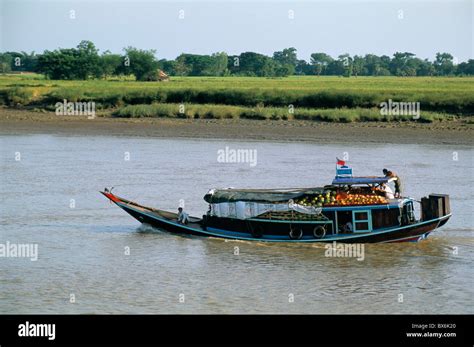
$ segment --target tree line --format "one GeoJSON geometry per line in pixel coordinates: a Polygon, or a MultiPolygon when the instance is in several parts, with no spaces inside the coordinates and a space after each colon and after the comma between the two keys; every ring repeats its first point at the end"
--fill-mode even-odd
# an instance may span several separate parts
{"type": "Polygon", "coordinates": [[[229,55],[224,52],[215,53],[211,55],[181,54],[175,60],[157,59],[155,50],[144,50],[131,47],[124,48],[123,54],[116,54],[106,51],[99,54],[99,51],[91,41],[81,41],[77,47],[65,49],[47,50],[40,54],[21,52],[8,52],[0,53],[0,73],[24,71],[40,73],[51,79],[73,79],[108,78],[114,76],[134,76],[139,81],[155,80],[159,78],[157,71],[162,70],[172,76],[239,76],[282,77],[295,75],[342,76],[348,77],[355,76],[461,76],[474,75],[474,59],[457,64],[450,53],[437,53],[434,61],[419,59],[411,52],[397,52],[391,57],[385,55],[379,56],[372,54],[350,56],[349,54],[340,55],[336,58],[321,52],[311,54],[309,62],[297,58],[297,50],[293,47],[274,52],[272,57],[253,52],[244,52],[238,55],[229,55]]]}

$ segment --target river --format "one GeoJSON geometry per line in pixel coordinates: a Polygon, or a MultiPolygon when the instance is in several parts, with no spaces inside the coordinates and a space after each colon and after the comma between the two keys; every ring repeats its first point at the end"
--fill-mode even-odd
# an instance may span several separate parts
{"type": "Polygon", "coordinates": [[[473,150],[468,146],[440,145],[366,144],[331,144],[183,139],[165,139],[118,136],[74,136],[26,133],[0,136],[1,152],[1,175],[0,244],[36,244],[39,258],[0,257],[0,313],[319,313],[474,313],[473,170],[473,150]],[[450,194],[453,217],[446,225],[420,243],[366,244],[364,259],[327,257],[325,245],[308,245],[257,243],[170,235],[148,226],[142,226],[118,207],[109,203],[98,191],[115,185],[114,193],[145,205],[176,211],[180,199],[184,199],[186,212],[200,217],[208,208],[202,198],[208,189],[215,187],[308,187],[329,184],[334,175],[335,158],[346,156],[356,175],[378,175],[385,166],[403,177],[405,193],[418,199],[433,192],[450,194]],[[236,163],[218,161],[218,150],[233,149],[257,150],[256,162],[236,163]]]}

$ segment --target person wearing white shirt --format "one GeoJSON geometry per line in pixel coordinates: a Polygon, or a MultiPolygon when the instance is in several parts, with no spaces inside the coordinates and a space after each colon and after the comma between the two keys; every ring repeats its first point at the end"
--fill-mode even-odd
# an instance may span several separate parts
{"type": "Polygon", "coordinates": [[[388,199],[394,199],[394,194],[392,190],[389,185],[383,184],[382,187],[381,187],[385,194],[385,197],[388,199]]]}
{"type": "Polygon", "coordinates": [[[177,219],[178,223],[184,224],[188,224],[189,220],[189,218],[188,214],[184,212],[182,207],[179,207],[178,210],[178,217],[177,219]]]}

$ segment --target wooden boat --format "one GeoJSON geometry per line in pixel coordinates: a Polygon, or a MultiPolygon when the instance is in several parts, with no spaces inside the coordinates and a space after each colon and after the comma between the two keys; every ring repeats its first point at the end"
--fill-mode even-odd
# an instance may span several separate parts
{"type": "Polygon", "coordinates": [[[381,195],[380,188],[397,178],[389,177],[352,177],[352,169],[344,167],[337,170],[337,174],[331,185],[319,188],[241,190],[233,189],[211,190],[204,198],[210,205],[208,213],[201,218],[191,216],[185,224],[178,222],[178,214],[145,206],[117,196],[107,189],[101,193],[140,222],[148,224],[171,233],[231,239],[273,242],[322,242],[365,243],[416,241],[424,239],[433,231],[446,223],[451,215],[448,195],[432,194],[421,199],[421,218],[416,219],[414,208],[415,199],[407,197],[387,199],[381,195]]]}

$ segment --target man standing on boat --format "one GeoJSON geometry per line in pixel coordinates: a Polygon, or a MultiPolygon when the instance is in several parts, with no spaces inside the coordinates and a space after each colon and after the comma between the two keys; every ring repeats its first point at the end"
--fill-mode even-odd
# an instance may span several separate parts
{"type": "Polygon", "coordinates": [[[395,173],[384,168],[383,171],[385,177],[394,178],[395,192],[395,197],[400,198],[401,198],[402,190],[402,183],[400,177],[395,173]]]}

